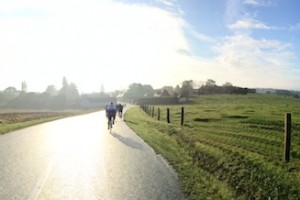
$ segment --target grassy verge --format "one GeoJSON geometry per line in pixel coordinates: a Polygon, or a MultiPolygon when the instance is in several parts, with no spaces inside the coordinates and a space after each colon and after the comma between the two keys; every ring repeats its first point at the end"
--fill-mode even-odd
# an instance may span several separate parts
{"type": "Polygon", "coordinates": [[[175,130],[177,126],[170,125],[154,120],[147,115],[139,108],[135,107],[127,111],[125,115],[125,122],[158,153],[163,155],[175,169],[181,181],[183,191],[189,199],[227,199],[244,199],[240,197],[238,198],[233,190],[225,184],[218,180],[208,173],[197,166],[194,162],[188,151],[178,143],[176,137],[165,133],[171,130],[175,130]]]}
{"type": "Polygon", "coordinates": [[[72,116],[88,113],[93,111],[78,111],[74,110],[70,111],[57,112],[41,111],[43,112],[31,111],[23,111],[21,112],[17,110],[9,110],[9,112],[0,112],[0,134],[2,134],[10,132],[19,129],[51,121],[67,117],[72,116]]]}
{"type": "Polygon", "coordinates": [[[194,99],[195,103],[185,106],[185,119],[184,126],[180,126],[180,110],[181,106],[160,106],[161,114],[161,121],[157,121],[157,116],[151,117],[141,109],[137,107],[127,111],[125,117],[127,124],[159,153],[167,159],[177,172],[182,184],[182,189],[190,199],[299,199],[300,193],[299,187],[300,183],[300,100],[291,98],[271,95],[210,95],[194,99]],[[283,161],[283,145],[284,115],[287,111],[292,113],[292,139],[291,160],[288,164],[283,161]],[[166,123],[165,112],[167,107],[171,109],[171,124],[166,123]]]}
{"type": "Polygon", "coordinates": [[[51,117],[39,119],[32,119],[27,121],[21,122],[17,122],[6,124],[1,124],[0,127],[0,134],[8,133],[9,132],[20,129],[31,126],[47,122],[59,119],[70,115],[65,115],[67,116],[61,116],[51,117]]]}

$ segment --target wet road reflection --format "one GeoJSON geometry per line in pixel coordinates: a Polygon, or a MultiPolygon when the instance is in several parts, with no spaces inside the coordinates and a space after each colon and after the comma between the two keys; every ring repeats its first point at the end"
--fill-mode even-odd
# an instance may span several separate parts
{"type": "Polygon", "coordinates": [[[99,112],[86,115],[78,116],[43,124],[0,136],[0,154],[1,158],[0,165],[0,199],[103,199],[107,200],[140,199],[183,199],[176,177],[161,158],[128,128],[122,120],[118,118],[111,135],[107,130],[104,112],[99,112]]]}

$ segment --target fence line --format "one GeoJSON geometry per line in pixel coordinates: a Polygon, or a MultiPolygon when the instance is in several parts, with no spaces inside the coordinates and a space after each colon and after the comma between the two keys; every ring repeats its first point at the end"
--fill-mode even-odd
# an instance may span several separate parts
{"type": "MultiPolygon", "coordinates": [[[[291,113],[287,113],[285,114],[284,131],[284,162],[288,163],[290,161],[291,141],[291,128],[292,126],[291,113]]],[[[151,107],[147,105],[140,105],[140,106],[147,114],[153,118],[154,118],[155,114],[155,109],[154,105],[151,109],[151,107]]],[[[184,118],[185,114],[184,111],[184,107],[181,107],[181,109],[180,116],[181,114],[180,121],[180,125],[183,126],[184,124],[184,118]]],[[[166,121],[167,123],[171,123],[170,114],[170,108],[167,108],[166,115],[166,121]]],[[[157,120],[160,121],[161,119],[161,110],[159,106],[157,109],[157,120]]]]}
{"type": "Polygon", "coordinates": [[[285,120],[285,131],[284,148],[284,158],[285,162],[289,162],[290,160],[290,156],[291,140],[291,113],[286,113],[285,120]]]}
{"type": "MultiPolygon", "coordinates": [[[[146,113],[151,117],[154,118],[156,113],[157,115],[157,120],[160,121],[161,119],[161,111],[160,107],[157,107],[157,111],[155,114],[155,108],[153,105],[152,107],[148,105],[140,105],[140,109],[141,107],[144,111],[146,113]]],[[[180,118],[180,125],[184,126],[184,107],[181,107],[180,118]]],[[[167,123],[171,123],[171,117],[170,112],[171,112],[170,108],[167,108],[166,111],[166,121],[167,123]]]]}

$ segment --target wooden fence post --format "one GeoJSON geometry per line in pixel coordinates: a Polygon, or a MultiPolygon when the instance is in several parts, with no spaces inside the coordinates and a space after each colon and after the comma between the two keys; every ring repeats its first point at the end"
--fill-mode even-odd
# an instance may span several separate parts
{"type": "Polygon", "coordinates": [[[154,109],[155,109],[153,105],[152,110],[152,114],[151,112],[152,119],[154,116],[154,109]]]}
{"type": "Polygon", "coordinates": [[[148,104],[147,106],[147,113],[150,117],[151,109],[151,108],[148,104]]]}
{"type": "Polygon", "coordinates": [[[290,160],[290,156],[291,140],[291,113],[286,113],[285,120],[285,138],[284,145],[285,143],[284,148],[284,158],[285,162],[289,162],[290,160]]]}
{"type": "Polygon", "coordinates": [[[167,123],[170,123],[170,110],[171,109],[167,108],[167,123]]]}
{"type": "Polygon", "coordinates": [[[184,107],[181,107],[181,127],[184,123],[184,107]]]}
{"type": "Polygon", "coordinates": [[[157,118],[160,122],[160,108],[158,107],[157,114],[157,118]]]}

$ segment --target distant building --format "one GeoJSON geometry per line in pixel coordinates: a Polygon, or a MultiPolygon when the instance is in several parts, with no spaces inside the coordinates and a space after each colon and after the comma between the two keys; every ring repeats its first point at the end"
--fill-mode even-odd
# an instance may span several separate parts
{"type": "Polygon", "coordinates": [[[184,95],[179,95],[178,98],[178,102],[180,103],[184,103],[188,102],[188,97],[184,95]]]}
{"type": "Polygon", "coordinates": [[[171,96],[168,91],[167,89],[162,89],[164,90],[159,90],[155,91],[154,97],[171,97],[171,96]]]}

